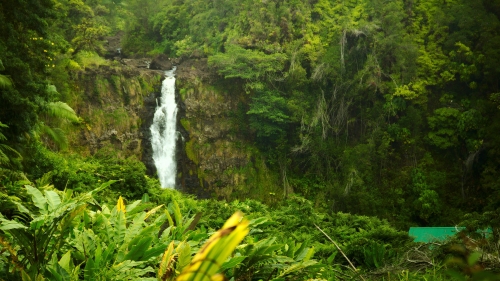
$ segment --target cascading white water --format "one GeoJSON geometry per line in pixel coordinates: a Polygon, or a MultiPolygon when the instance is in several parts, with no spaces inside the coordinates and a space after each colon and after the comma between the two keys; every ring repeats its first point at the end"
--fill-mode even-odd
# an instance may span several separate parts
{"type": "Polygon", "coordinates": [[[177,105],[175,101],[175,74],[176,66],[171,70],[165,72],[166,77],[162,83],[161,98],[159,105],[157,99],[157,107],[154,116],[153,123],[150,128],[152,136],[151,140],[153,151],[153,158],[161,185],[164,188],[175,188],[176,168],[175,152],[177,136],[176,125],[177,105]]]}

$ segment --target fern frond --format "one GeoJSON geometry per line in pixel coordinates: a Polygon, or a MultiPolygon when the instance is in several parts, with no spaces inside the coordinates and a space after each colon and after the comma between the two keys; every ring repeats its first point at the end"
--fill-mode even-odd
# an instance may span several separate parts
{"type": "Polygon", "coordinates": [[[62,129],[58,128],[50,128],[49,126],[42,124],[41,127],[41,132],[42,132],[48,135],[60,149],[66,149],[68,145],[68,141],[67,138],[62,129]]]}
{"type": "Polygon", "coordinates": [[[59,118],[63,118],[73,122],[75,122],[79,123],[80,119],[72,108],[67,104],[63,102],[57,101],[59,102],[50,102],[46,105],[48,105],[48,112],[51,116],[59,118]]]}
{"type": "Polygon", "coordinates": [[[12,86],[12,82],[9,76],[4,75],[0,75],[0,88],[7,88],[12,86]]]}
{"type": "Polygon", "coordinates": [[[13,170],[5,168],[0,167],[0,179],[5,179],[9,181],[16,181],[27,180],[26,176],[20,171],[13,170]]]}
{"type": "MultiPolygon", "coordinates": [[[[10,162],[10,160],[8,156],[3,152],[1,148],[0,149],[0,165],[5,166],[3,165],[8,165],[10,162]]],[[[0,148],[2,145],[3,144],[0,144],[0,148]]]]}
{"type": "MultiPolygon", "coordinates": [[[[22,158],[21,154],[16,150],[13,148],[9,146],[4,144],[0,144],[0,153],[5,154],[8,158],[7,154],[10,154],[10,159],[15,158],[22,158]]],[[[1,165],[1,161],[0,159],[0,163],[1,165]]],[[[1,159],[1,155],[0,157],[1,159]]]]}
{"type": "Polygon", "coordinates": [[[157,276],[159,281],[165,281],[171,277],[174,273],[174,268],[173,266],[175,262],[176,256],[174,253],[174,242],[172,241],[167,248],[164,253],[161,261],[160,264],[157,276]]]}
{"type": "Polygon", "coordinates": [[[47,88],[47,92],[50,94],[56,94],[58,93],[57,90],[56,86],[54,85],[48,85],[47,88]]]}

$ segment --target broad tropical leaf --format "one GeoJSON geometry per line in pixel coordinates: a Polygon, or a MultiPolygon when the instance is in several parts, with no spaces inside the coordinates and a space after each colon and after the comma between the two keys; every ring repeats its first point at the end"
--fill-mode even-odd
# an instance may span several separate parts
{"type": "Polygon", "coordinates": [[[53,211],[58,208],[61,203],[61,200],[59,196],[55,191],[52,191],[48,190],[50,191],[45,191],[45,197],[47,201],[49,209],[47,210],[52,211],[53,211]]]}
{"type": "Polygon", "coordinates": [[[223,264],[222,263],[221,270],[225,270],[228,269],[233,268],[242,262],[248,257],[246,256],[236,256],[238,257],[234,257],[227,261],[223,264]]]}
{"type": "Polygon", "coordinates": [[[5,230],[18,229],[26,229],[28,228],[24,225],[18,222],[11,220],[7,220],[3,218],[0,218],[0,222],[1,222],[0,226],[0,230],[7,231],[5,230]]]}
{"type": "Polygon", "coordinates": [[[29,185],[27,185],[25,186],[27,191],[32,197],[33,202],[35,206],[39,208],[40,213],[45,214],[47,213],[47,200],[40,191],[40,190],[29,185]]]}
{"type": "Polygon", "coordinates": [[[209,281],[216,275],[223,263],[237,246],[249,232],[248,225],[248,220],[244,219],[241,213],[237,212],[226,222],[222,228],[213,235],[211,237],[204,245],[195,256],[189,266],[185,268],[181,274],[177,279],[179,281],[209,281]]]}

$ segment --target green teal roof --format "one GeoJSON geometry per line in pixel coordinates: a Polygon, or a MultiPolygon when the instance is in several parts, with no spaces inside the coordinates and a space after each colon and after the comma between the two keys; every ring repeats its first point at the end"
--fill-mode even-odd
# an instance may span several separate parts
{"type": "Polygon", "coordinates": [[[464,227],[410,227],[409,235],[415,237],[414,242],[426,242],[441,241],[445,240],[450,237],[465,229],[464,227]]]}

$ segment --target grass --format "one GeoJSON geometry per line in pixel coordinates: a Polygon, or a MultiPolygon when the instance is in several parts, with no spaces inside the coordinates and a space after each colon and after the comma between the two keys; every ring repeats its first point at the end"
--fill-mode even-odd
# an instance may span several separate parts
{"type": "Polygon", "coordinates": [[[97,53],[89,51],[81,51],[76,55],[75,59],[81,67],[86,68],[96,68],[102,65],[110,65],[109,61],[99,56],[97,53]]]}

